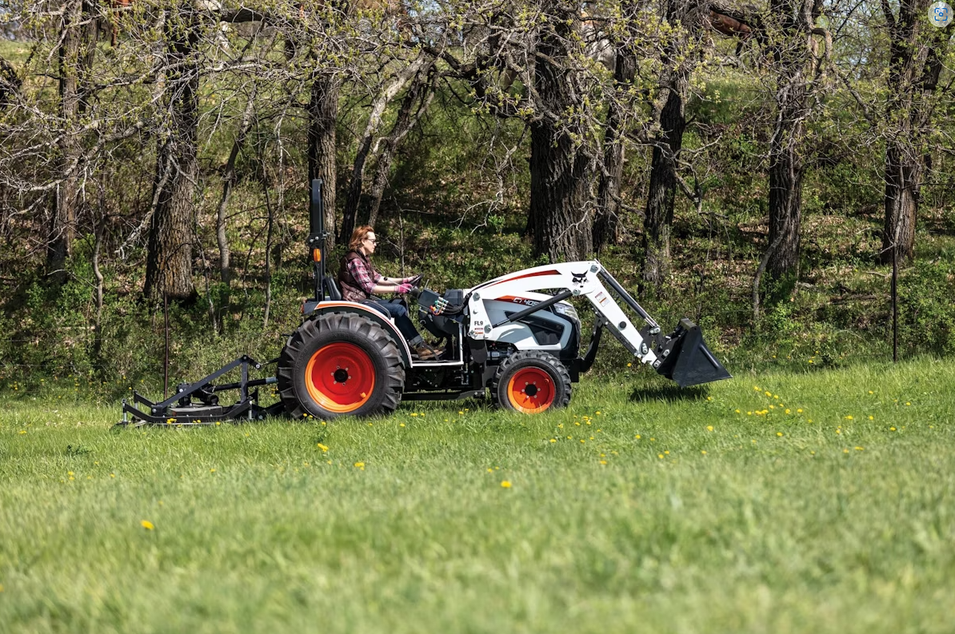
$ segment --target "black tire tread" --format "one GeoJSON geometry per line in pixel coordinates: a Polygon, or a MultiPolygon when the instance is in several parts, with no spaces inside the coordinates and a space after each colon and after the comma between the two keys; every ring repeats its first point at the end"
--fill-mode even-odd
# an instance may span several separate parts
{"type": "Polygon", "coordinates": [[[491,383],[490,389],[493,401],[498,408],[505,409],[511,409],[506,397],[502,398],[500,393],[501,383],[515,365],[530,365],[543,368],[553,377],[558,378],[554,382],[558,389],[551,408],[560,408],[568,406],[572,395],[572,383],[569,371],[564,364],[560,362],[558,358],[547,352],[531,350],[529,351],[519,351],[508,356],[499,366],[491,383]]]}
{"type": "MultiPolygon", "coordinates": [[[[320,315],[304,322],[290,337],[279,358],[276,374],[278,391],[285,408],[292,418],[299,419],[312,415],[316,417],[333,418],[342,414],[322,411],[317,404],[312,404],[312,412],[295,391],[295,373],[312,342],[317,338],[336,333],[349,339],[367,342],[369,346],[380,350],[387,366],[382,387],[381,401],[370,410],[360,410],[351,415],[364,416],[391,413],[399,406],[405,381],[405,371],[398,348],[394,341],[381,326],[362,316],[348,313],[334,312],[320,315]]],[[[303,396],[311,401],[310,397],[303,396]]]]}

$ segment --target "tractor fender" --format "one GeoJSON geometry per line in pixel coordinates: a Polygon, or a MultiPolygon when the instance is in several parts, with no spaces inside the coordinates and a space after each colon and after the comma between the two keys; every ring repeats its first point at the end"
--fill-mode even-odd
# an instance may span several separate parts
{"type": "Polygon", "coordinates": [[[364,304],[347,301],[324,301],[315,306],[313,310],[306,315],[306,319],[313,319],[321,315],[332,313],[348,313],[360,315],[380,325],[393,339],[400,355],[402,363],[405,368],[410,368],[412,364],[410,349],[403,336],[393,322],[376,310],[364,304]]]}

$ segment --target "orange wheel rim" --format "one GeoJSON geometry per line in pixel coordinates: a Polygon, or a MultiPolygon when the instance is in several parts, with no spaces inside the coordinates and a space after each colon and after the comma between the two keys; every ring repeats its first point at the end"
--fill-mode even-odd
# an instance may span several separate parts
{"type": "Polygon", "coordinates": [[[517,371],[510,380],[507,387],[507,396],[511,405],[518,411],[524,413],[538,413],[544,411],[553,404],[556,394],[554,383],[550,375],[544,370],[537,368],[526,368],[517,371]]]}
{"type": "Polygon", "coordinates": [[[307,365],[305,380],[308,393],[317,404],[326,410],[337,413],[346,413],[355,411],[368,401],[372,394],[375,386],[375,370],[371,359],[361,347],[350,343],[335,343],[323,347],[314,353],[307,365]]]}

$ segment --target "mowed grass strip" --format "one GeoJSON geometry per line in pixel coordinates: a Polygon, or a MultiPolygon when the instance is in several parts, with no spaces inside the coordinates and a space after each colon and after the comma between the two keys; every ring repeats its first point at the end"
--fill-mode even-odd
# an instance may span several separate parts
{"type": "Polygon", "coordinates": [[[4,632],[194,632],[330,631],[367,632],[950,632],[955,601],[955,389],[955,363],[926,360],[898,365],[873,365],[826,371],[746,375],[702,389],[676,390],[645,371],[583,379],[569,408],[530,418],[496,411],[479,402],[404,404],[394,416],[380,419],[265,423],[196,428],[109,429],[119,411],[6,394],[0,414],[0,623],[4,632]]]}

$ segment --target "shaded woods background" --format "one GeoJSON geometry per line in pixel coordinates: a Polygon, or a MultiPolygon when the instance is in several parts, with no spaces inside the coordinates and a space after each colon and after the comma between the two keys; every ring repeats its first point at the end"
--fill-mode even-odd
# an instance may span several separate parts
{"type": "MultiPolygon", "coordinates": [[[[684,1],[580,3],[562,1],[255,3],[67,0],[5,3],[0,10],[0,298],[0,380],[34,382],[71,375],[113,391],[131,382],[154,381],[163,356],[163,305],[168,306],[174,371],[194,375],[244,352],[271,359],[299,318],[299,304],[311,285],[302,245],[307,229],[307,182],[315,176],[325,180],[326,222],[341,245],[356,224],[373,223],[382,239],[383,269],[424,272],[433,287],[464,286],[543,261],[599,257],[666,322],[684,313],[701,321],[718,352],[739,365],[772,363],[831,364],[889,354],[889,282],[893,253],[900,265],[901,345],[905,353],[955,353],[955,213],[953,209],[953,31],[930,25],[927,0],[897,3],[785,0],[748,4],[684,1]]],[[[623,360],[618,350],[603,365],[623,360]]]]}

